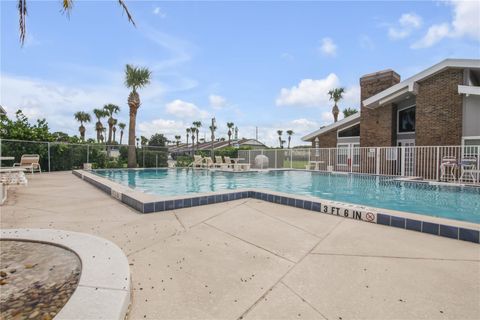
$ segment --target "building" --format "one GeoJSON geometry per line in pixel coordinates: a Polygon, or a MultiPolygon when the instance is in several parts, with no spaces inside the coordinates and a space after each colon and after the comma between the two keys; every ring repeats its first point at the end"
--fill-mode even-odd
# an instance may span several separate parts
{"type": "Polygon", "coordinates": [[[303,137],[302,141],[312,142],[312,147],[329,148],[408,146],[480,145],[480,59],[447,59],[403,81],[395,71],[387,70],[365,75],[360,78],[361,98],[361,108],[360,112],[321,128],[303,137]]]}
{"type": "MultiPolygon", "coordinates": [[[[255,139],[242,138],[237,140],[231,140],[230,146],[228,140],[223,141],[219,140],[213,142],[213,149],[216,150],[228,147],[233,147],[237,148],[242,147],[249,147],[252,149],[263,149],[268,147],[259,141],[255,139]]],[[[179,154],[193,153],[194,151],[201,150],[212,150],[212,142],[211,141],[207,142],[202,142],[199,144],[195,143],[195,147],[190,144],[180,144],[177,146],[169,146],[169,152],[179,154]]]]}
{"type": "Polygon", "coordinates": [[[2,115],[6,115],[6,112],[4,108],[0,105],[0,117],[2,115]]]}

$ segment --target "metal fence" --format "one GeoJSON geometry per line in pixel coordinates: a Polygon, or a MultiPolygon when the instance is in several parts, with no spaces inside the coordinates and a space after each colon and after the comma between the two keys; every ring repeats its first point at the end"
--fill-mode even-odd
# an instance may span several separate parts
{"type": "MultiPolygon", "coordinates": [[[[60,142],[44,142],[6,139],[0,139],[0,167],[10,167],[15,163],[19,163],[23,154],[36,154],[40,155],[40,164],[43,171],[62,171],[82,168],[84,163],[91,163],[93,168],[122,168],[127,166],[128,150],[128,145],[114,145],[81,143],[77,144],[60,142]]],[[[166,147],[143,146],[135,146],[135,150],[137,155],[137,166],[146,168],[151,167],[167,167],[168,152],[166,147]]]]}
{"type": "Polygon", "coordinates": [[[388,147],[353,147],[293,149],[238,150],[240,163],[249,163],[252,168],[265,169],[305,169],[329,172],[344,172],[411,177],[417,177],[428,180],[445,181],[457,181],[479,183],[480,153],[480,146],[463,145],[465,146],[410,146],[388,147]]]}

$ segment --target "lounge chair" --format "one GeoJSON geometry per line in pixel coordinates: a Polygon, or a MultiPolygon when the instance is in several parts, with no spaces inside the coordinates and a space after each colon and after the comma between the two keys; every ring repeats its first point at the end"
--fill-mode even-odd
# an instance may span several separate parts
{"type": "Polygon", "coordinates": [[[203,167],[204,163],[204,160],[202,156],[198,155],[194,155],[194,161],[192,162],[192,166],[193,168],[200,167],[200,168],[203,167]]]}
{"type": "Polygon", "coordinates": [[[477,177],[476,176],[480,174],[480,170],[477,169],[477,161],[476,157],[466,157],[461,160],[460,164],[461,174],[459,180],[460,181],[465,182],[466,179],[468,181],[466,182],[471,182],[475,183],[477,179],[477,177]]]}
{"type": "Polygon", "coordinates": [[[37,154],[25,154],[21,156],[21,158],[20,163],[14,163],[13,167],[18,167],[23,168],[29,171],[33,174],[35,172],[40,172],[41,174],[41,167],[39,163],[40,156],[37,154]]]}
{"type": "Polygon", "coordinates": [[[212,158],[208,157],[205,157],[203,158],[205,162],[204,161],[204,165],[206,168],[210,168],[214,166],[214,162],[213,162],[212,158]]]}
{"type": "Polygon", "coordinates": [[[7,190],[9,186],[16,185],[27,185],[28,183],[24,173],[25,169],[18,167],[16,168],[0,168],[0,205],[6,201],[7,197],[7,190]]]}

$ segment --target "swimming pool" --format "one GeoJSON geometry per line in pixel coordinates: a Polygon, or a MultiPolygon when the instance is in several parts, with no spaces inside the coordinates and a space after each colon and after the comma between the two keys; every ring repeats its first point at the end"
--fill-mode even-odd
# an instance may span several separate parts
{"type": "Polygon", "coordinates": [[[303,171],[276,171],[236,173],[204,170],[170,169],[116,170],[94,170],[95,174],[146,193],[164,196],[172,196],[226,190],[257,188],[265,189],[292,194],[312,196],[323,199],[427,215],[471,222],[480,223],[480,188],[432,185],[425,183],[398,181],[391,177],[348,174],[337,174],[303,171]]]}

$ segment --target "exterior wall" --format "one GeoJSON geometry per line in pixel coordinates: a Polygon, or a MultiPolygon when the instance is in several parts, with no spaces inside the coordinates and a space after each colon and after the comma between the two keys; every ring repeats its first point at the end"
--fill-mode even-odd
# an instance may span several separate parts
{"type": "Polygon", "coordinates": [[[458,85],[463,84],[463,70],[457,69],[448,69],[444,71],[418,83],[418,93],[416,97],[416,145],[422,146],[437,145],[460,145],[462,136],[463,95],[458,94],[458,85]]]}
{"type": "MultiPolygon", "coordinates": [[[[319,144],[320,148],[336,148],[337,146],[337,131],[349,126],[359,121],[358,120],[357,118],[355,121],[350,121],[345,123],[338,127],[334,128],[331,130],[321,134],[317,136],[319,139],[319,144]]],[[[315,138],[312,139],[311,144],[312,142],[312,147],[315,148],[315,138]]]]}
{"type": "Polygon", "coordinates": [[[417,105],[416,104],[416,99],[414,95],[413,95],[409,98],[396,103],[397,111],[395,114],[395,124],[394,129],[396,133],[396,141],[404,139],[411,139],[415,140],[415,132],[411,133],[399,133],[398,130],[398,111],[409,108],[409,107],[417,105]]]}
{"type": "Polygon", "coordinates": [[[464,101],[463,124],[463,137],[468,136],[472,137],[473,136],[480,137],[480,96],[476,95],[471,95],[464,97],[464,101]]]}
{"type": "MultiPolygon", "coordinates": [[[[384,105],[375,109],[365,108],[362,103],[361,109],[361,113],[360,143],[361,147],[380,146],[391,146],[396,145],[396,107],[392,104],[384,105]]],[[[361,95],[361,101],[362,101],[400,82],[400,76],[395,72],[390,70],[380,72],[364,76],[360,79],[361,95]]]]}

